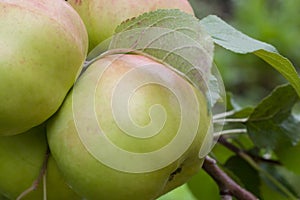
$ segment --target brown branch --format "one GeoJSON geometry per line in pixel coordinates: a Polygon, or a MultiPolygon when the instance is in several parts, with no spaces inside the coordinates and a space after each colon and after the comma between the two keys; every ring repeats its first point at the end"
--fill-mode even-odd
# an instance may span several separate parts
{"type": "Polygon", "coordinates": [[[251,193],[243,188],[239,185],[233,180],[222,170],[217,166],[216,161],[208,156],[205,159],[204,163],[202,168],[215,180],[218,185],[220,190],[220,194],[225,198],[223,199],[229,199],[228,196],[232,196],[235,197],[240,200],[257,200],[258,198],[256,197],[251,193]]]}
{"type": "Polygon", "coordinates": [[[24,191],[18,196],[16,200],[20,200],[30,193],[37,189],[37,188],[41,182],[46,172],[49,158],[50,154],[50,151],[48,146],[46,152],[44,159],[40,172],[36,180],[34,180],[34,181],[30,187],[24,191]]]}

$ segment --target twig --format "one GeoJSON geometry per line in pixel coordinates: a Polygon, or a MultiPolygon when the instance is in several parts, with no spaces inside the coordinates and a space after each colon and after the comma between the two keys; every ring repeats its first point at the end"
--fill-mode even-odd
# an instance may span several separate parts
{"type": "MultiPolygon", "coordinates": [[[[254,157],[241,149],[240,149],[226,140],[223,136],[221,136],[218,141],[221,144],[226,147],[230,150],[234,152],[243,159],[251,166],[256,170],[261,173],[265,175],[269,180],[271,182],[283,192],[289,199],[298,200],[298,198],[294,196],[294,194],[289,191],[282,183],[272,176],[269,172],[262,169],[256,162],[258,159],[255,157],[254,157]]],[[[278,162],[261,158],[260,161],[268,162],[274,164],[280,164],[278,162]]]]}
{"type": "Polygon", "coordinates": [[[30,187],[24,191],[18,196],[16,200],[20,200],[30,193],[31,192],[37,189],[37,188],[41,182],[42,181],[47,169],[48,160],[50,155],[50,151],[48,146],[46,152],[44,159],[40,172],[36,180],[34,180],[34,181],[30,187]]]}
{"type": "Polygon", "coordinates": [[[218,185],[220,190],[220,194],[222,195],[222,199],[231,199],[228,197],[232,196],[235,197],[240,200],[257,200],[258,198],[256,197],[251,193],[240,186],[234,181],[223,171],[217,166],[216,161],[208,156],[207,156],[205,160],[202,168],[215,180],[218,185]]]}

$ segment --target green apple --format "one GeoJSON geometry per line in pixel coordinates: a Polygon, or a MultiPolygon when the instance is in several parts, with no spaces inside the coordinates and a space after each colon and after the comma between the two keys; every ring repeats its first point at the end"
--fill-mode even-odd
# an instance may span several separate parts
{"type": "Polygon", "coordinates": [[[0,200],[8,200],[6,197],[1,194],[0,195],[0,200]]]}
{"type": "Polygon", "coordinates": [[[200,170],[202,164],[205,148],[211,125],[211,116],[204,94],[193,87],[188,81],[168,67],[149,58],[139,55],[125,55],[119,54],[102,57],[93,63],[82,75],[76,83],[72,91],[67,97],[58,113],[51,118],[47,125],[47,136],[51,152],[67,182],[74,190],[87,199],[134,200],[145,200],[154,199],[181,185],[200,170]]]}
{"type": "MultiPolygon", "coordinates": [[[[44,125],[41,125],[21,134],[13,136],[0,136],[0,194],[2,194],[9,199],[15,199],[24,191],[29,188],[38,177],[43,164],[47,148],[46,134],[44,125]]],[[[46,189],[47,199],[53,200],[62,199],[80,199],[78,195],[73,191],[70,188],[65,182],[62,176],[60,175],[55,162],[51,156],[50,156],[47,167],[46,176],[46,183],[45,187],[46,189]]],[[[38,200],[43,199],[43,180],[36,190],[31,192],[22,199],[38,200]]]]}
{"type": "Polygon", "coordinates": [[[4,0],[0,0],[0,103],[0,135],[11,135],[23,132],[42,123],[57,111],[64,99],[68,91],[74,83],[87,54],[88,44],[87,32],[83,23],[80,17],[74,9],[67,3],[61,0],[12,0],[8,1],[4,0]]]}
{"type": "Polygon", "coordinates": [[[100,43],[106,39],[112,36],[116,27],[123,21],[130,18],[136,17],[146,12],[153,11],[159,9],[179,9],[190,14],[194,14],[191,6],[187,0],[143,0],[141,1],[133,0],[73,0],[67,0],[77,11],[80,15],[86,25],[89,37],[89,50],[91,50],[100,43]]]}

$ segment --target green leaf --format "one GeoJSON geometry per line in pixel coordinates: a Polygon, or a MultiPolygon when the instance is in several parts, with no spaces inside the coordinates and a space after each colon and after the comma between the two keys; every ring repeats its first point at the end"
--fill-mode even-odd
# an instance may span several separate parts
{"type": "Polygon", "coordinates": [[[232,143],[238,147],[243,150],[247,150],[248,151],[254,148],[254,145],[252,141],[249,136],[250,135],[245,134],[241,134],[231,138],[232,143]]]}
{"type": "Polygon", "coordinates": [[[246,107],[242,109],[236,111],[232,117],[233,118],[246,118],[250,116],[253,111],[253,108],[251,107],[246,107]]]}
{"type": "Polygon", "coordinates": [[[239,157],[238,156],[234,156],[227,160],[227,161],[224,166],[226,168],[232,172],[235,176],[239,178],[239,181],[241,181],[245,188],[251,192],[255,195],[259,197],[260,195],[259,185],[260,185],[259,175],[257,171],[251,167],[248,163],[239,157]]]}
{"type": "Polygon", "coordinates": [[[268,44],[254,39],[242,33],[231,26],[218,17],[213,15],[211,15],[201,19],[200,23],[213,38],[214,42],[228,50],[238,53],[244,54],[249,53],[253,53],[264,60],[268,63],[284,76],[291,84],[295,89],[300,98],[300,79],[298,74],[293,65],[289,60],[278,53],[276,49],[272,46],[268,44]]]}
{"type": "Polygon", "coordinates": [[[299,99],[294,89],[289,85],[284,85],[276,88],[272,94],[264,99],[262,101],[254,110],[246,123],[249,135],[255,145],[261,148],[265,148],[273,150],[284,148],[297,144],[300,139],[300,122],[292,115],[291,110],[295,104],[299,99]]]}
{"type": "Polygon", "coordinates": [[[234,153],[222,145],[218,143],[216,143],[216,144],[212,150],[212,152],[210,153],[214,159],[215,159],[219,162],[218,163],[224,164],[228,159],[234,155],[234,153]]]}
{"type": "Polygon", "coordinates": [[[227,105],[226,106],[228,111],[230,111],[235,110],[240,108],[240,107],[233,97],[233,94],[229,92],[227,92],[226,95],[226,101],[227,105]]]}
{"type": "Polygon", "coordinates": [[[192,81],[207,78],[210,73],[213,59],[213,50],[214,48],[212,39],[203,29],[199,24],[199,20],[192,16],[178,10],[157,10],[157,11],[146,13],[136,18],[124,22],[116,28],[116,33],[110,46],[110,49],[132,49],[141,51],[154,58],[160,61],[168,64],[176,69],[180,72],[190,77],[192,81]],[[200,71],[203,77],[197,77],[200,71]]]}
{"type": "Polygon", "coordinates": [[[145,13],[135,18],[127,20],[117,27],[114,35],[109,42],[109,45],[105,44],[101,44],[92,51],[88,57],[90,62],[102,54],[107,45],[108,51],[103,54],[127,53],[142,54],[165,64],[170,67],[188,80],[207,95],[211,105],[214,105],[223,95],[221,93],[220,77],[215,76],[214,71],[215,66],[212,65],[213,59],[214,44],[212,38],[204,31],[203,27],[199,24],[199,20],[193,16],[178,10],[158,10],[153,12],[145,13]]]}
{"type": "Polygon", "coordinates": [[[286,197],[287,197],[287,192],[288,190],[290,199],[299,199],[300,197],[300,176],[292,173],[287,170],[283,167],[272,164],[266,163],[261,163],[260,166],[263,170],[267,171],[272,177],[273,178],[277,180],[286,191],[282,191],[282,189],[278,188],[279,187],[272,182],[271,182],[269,178],[265,176],[266,175],[262,173],[260,174],[262,181],[264,181],[267,186],[271,189],[286,197]],[[294,196],[294,198],[291,197],[294,196]]]}
{"type": "MultiPolygon", "coordinates": [[[[299,142],[296,146],[281,148],[276,150],[276,154],[280,162],[288,169],[296,174],[300,175],[300,155],[299,157],[300,149],[300,144],[299,142]]],[[[300,190],[300,187],[299,188],[300,190]]]]}
{"type": "MultiPolygon", "coordinates": [[[[203,170],[200,170],[197,175],[193,176],[187,183],[188,186],[190,190],[196,198],[196,199],[200,200],[204,199],[215,200],[219,200],[220,198],[219,192],[219,188],[215,181],[203,170]]],[[[171,200],[178,200],[175,198],[171,200]]]]}
{"type": "Polygon", "coordinates": [[[178,199],[183,200],[197,200],[193,195],[187,185],[188,184],[185,184],[173,190],[157,199],[158,200],[174,200],[178,199]]]}
{"type": "Polygon", "coordinates": [[[260,184],[261,198],[263,200],[290,200],[292,199],[288,197],[283,194],[278,192],[270,187],[264,182],[262,182],[261,186],[260,184]]]}
{"type": "Polygon", "coordinates": [[[115,36],[113,37],[110,49],[132,49],[140,51],[153,58],[164,63],[168,64],[179,72],[187,77],[192,83],[197,84],[198,88],[206,91],[209,86],[209,83],[211,79],[211,71],[213,56],[213,50],[214,48],[212,39],[203,29],[199,24],[199,20],[193,16],[177,10],[157,10],[157,11],[146,13],[138,17],[124,22],[119,26],[117,27],[115,36]]]}

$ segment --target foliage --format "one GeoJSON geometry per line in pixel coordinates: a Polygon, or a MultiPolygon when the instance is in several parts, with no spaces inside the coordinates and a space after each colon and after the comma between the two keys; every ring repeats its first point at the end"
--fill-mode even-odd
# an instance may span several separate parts
{"type": "MultiPolygon", "coordinates": [[[[274,45],[282,54],[288,56],[299,72],[300,60],[298,54],[300,46],[300,42],[297,38],[300,33],[298,15],[298,8],[300,4],[299,0],[288,0],[284,1],[280,0],[228,0],[224,1],[220,0],[209,1],[203,0],[191,0],[197,15],[201,18],[209,14],[215,14],[224,18],[240,30],[246,33],[250,36],[274,45]]],[[[243,105],[254,104],[258,103],[261,98],[265,96],[279,84],[283,84],[285,80],[273,70],[265,63],[251,55],[241,55],[230,53],[218,47],[216,51],[215,61],[219,68],[228,91],[235,93],[235,97],[238,102],[243,105]],[[252,66],[260,67],[258,70],[252,66]]]]}

